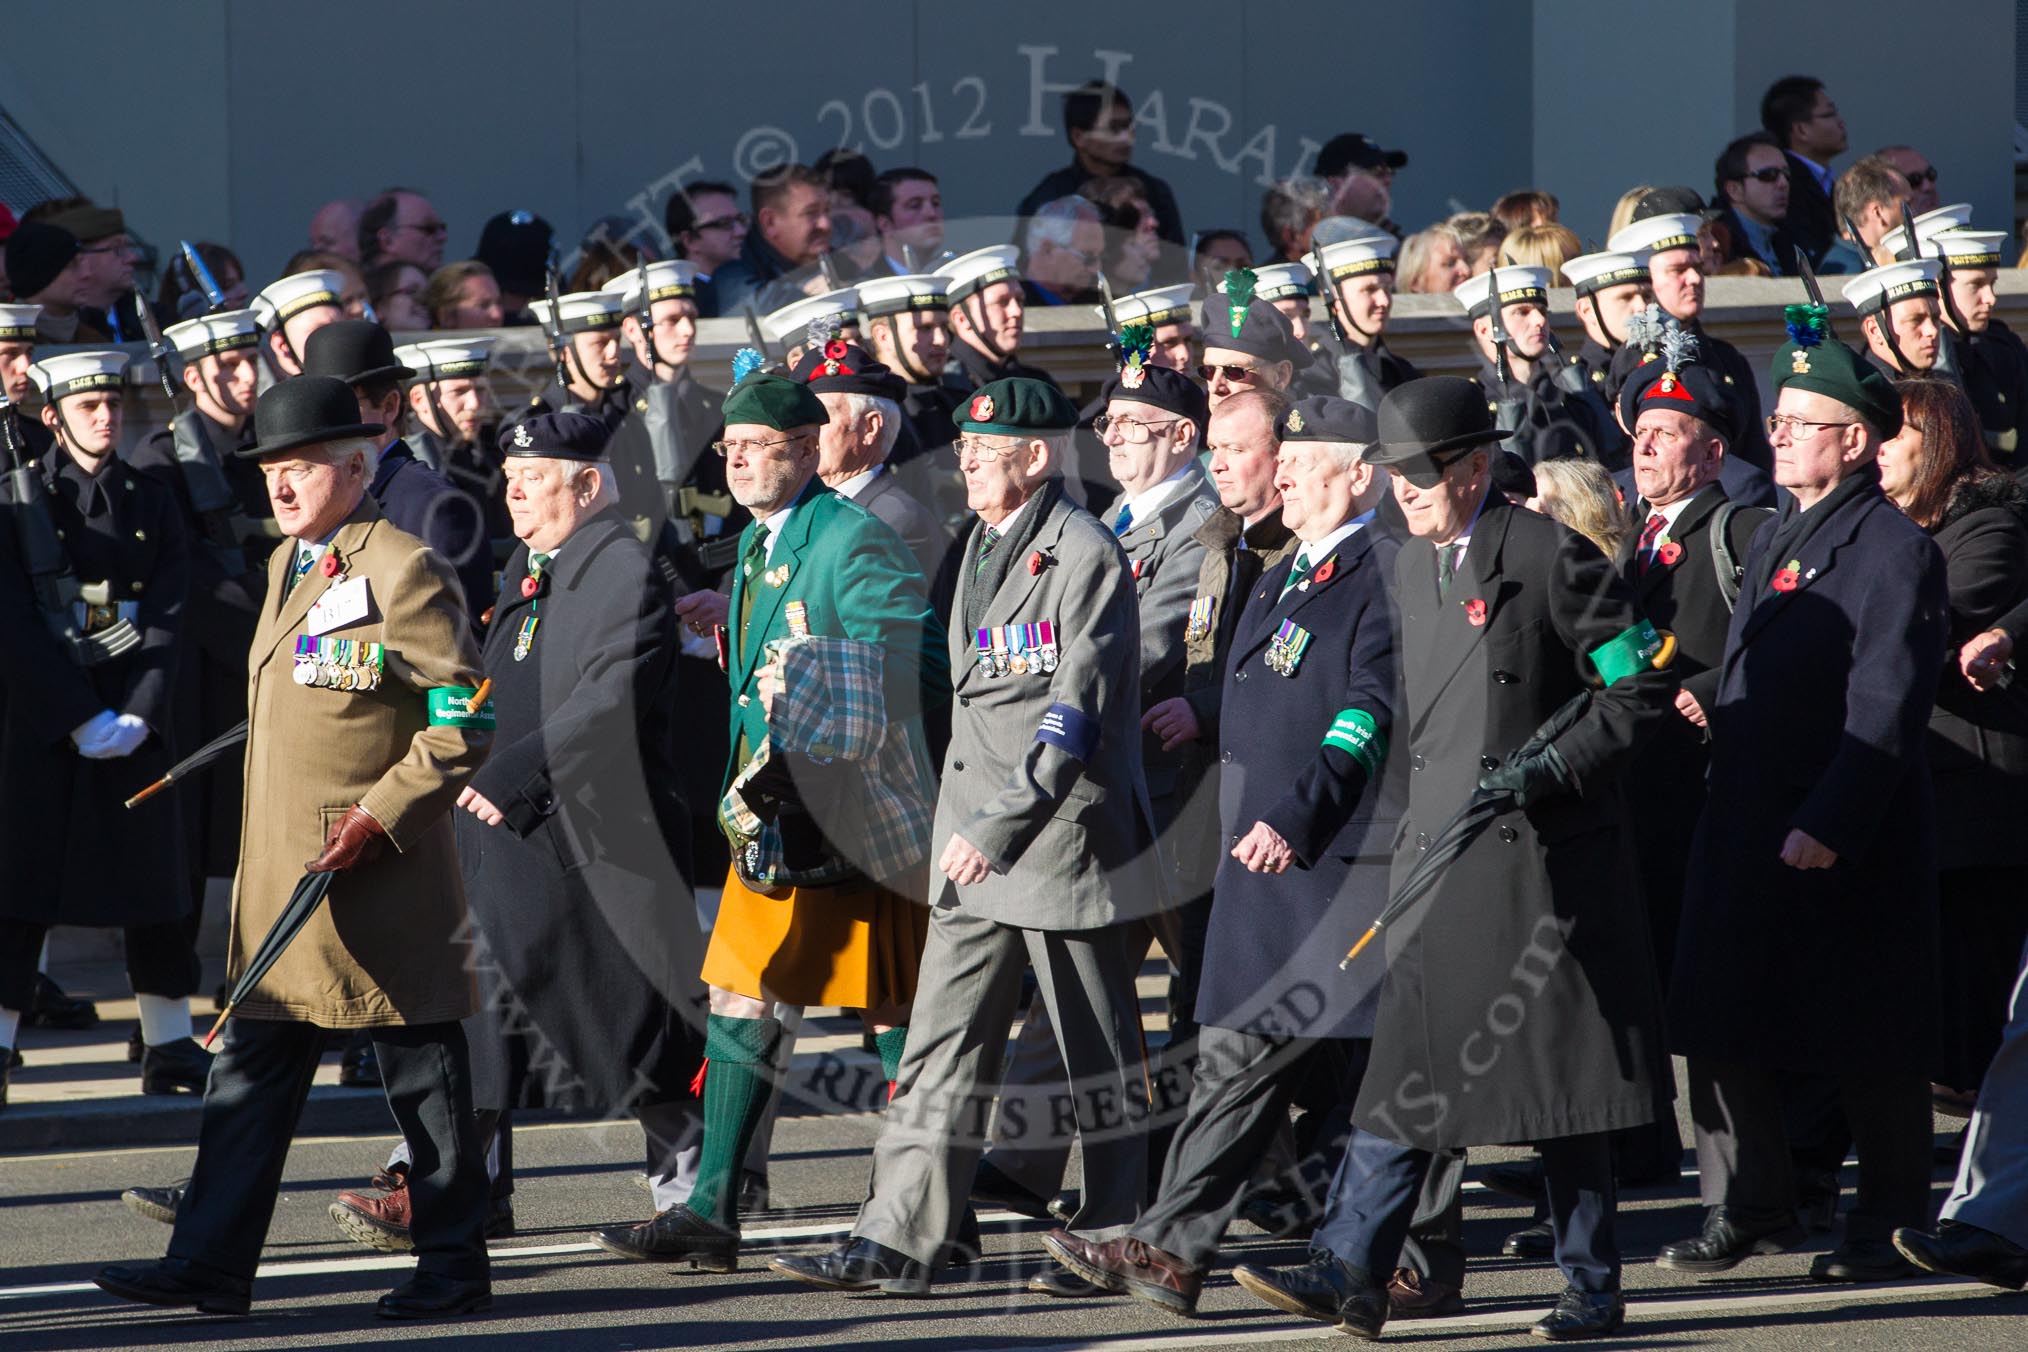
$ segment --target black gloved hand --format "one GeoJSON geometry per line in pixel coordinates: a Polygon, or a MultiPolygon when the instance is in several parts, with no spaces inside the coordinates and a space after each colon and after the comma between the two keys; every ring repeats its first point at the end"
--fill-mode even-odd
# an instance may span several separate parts
{"type": "Polygon", "coordinates": [[[1511,794],[1516,807],[1526,807],[1529,803],[1576,791],[1574,779],[1565,760],[1552,744],[1538,747],[1524,746],[1498,767],[1481,777],[1478,787],[1489,792],[1505,792],[1511,794]]]}

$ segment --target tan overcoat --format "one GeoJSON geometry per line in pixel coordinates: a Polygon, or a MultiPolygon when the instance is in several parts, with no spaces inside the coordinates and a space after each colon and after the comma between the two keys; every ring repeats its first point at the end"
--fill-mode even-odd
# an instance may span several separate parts
{"type": "Polygon", "coordinates": [[[380,687],[365,693],[299,684],[294,677],[296,647],[312,606],[336,581],[315,568],[284,597],[293,550],[285,545],[270,559],[268,596],[250,651],[242,845],[233,898],[228,970],[236,980],[321,848],[328,827],[355,803],[364,806],[388,832],[389,844],[375,861],[339,875],[322,906],[235,1016],[306,1021],[339,1029],[459,1020],[476,1009],[476,986],[466,963],[466,909],[450,816],[459,793],[485,759],[492,733],[429,723],[427,695],[435,687],[475,687],[480,679],[478,654],[454,572],[421,541],[391,525],[367,497],[331,542],[346,577],[367,579],[368,614],[326,636],[385,645],[380,687]]]}

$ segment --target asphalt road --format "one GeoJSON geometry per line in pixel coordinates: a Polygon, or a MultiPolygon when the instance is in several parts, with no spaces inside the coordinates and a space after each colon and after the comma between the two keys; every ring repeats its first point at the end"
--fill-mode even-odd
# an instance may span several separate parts
{"type": "MultiPolygon", "coordinates": [[[[1333,1347],[1348,1341],[1257,1304],[1220,1272],[1207,1289],[1198,1320],[1177,1319],[1120,1297],[1064,1303],[1020,1289],[1041,1263],[1038,1223],[988,1213],[986,1261],[921,1301],[855,1298],[810,1290],[765,1269],[770,1252],[826,1246],[848,1226],[862,1190],[875,1117],[789,1117],[778,1127],[773,1182],[777,1208],[750,1222],[739,1273],[714,1277],[614,1260],[587,1244],[588,1227],[645,1216],[647,1196],[634,1182],[639,1144],[634,1127],[546,1121],[516,1130],[518,1234],[493,1246],[494,1311],[457,1324],[389,1325],[373,1317],[373,1300],[401,1279],[409,1263],[351,1245],[324,1214],[332,1191],[362,1182],[385,1155],[391,1136],[305,1138],[293,1147],[251,1318],[234,1320],[124,1305],[88,1285],[99,1263],[160,1255],[169,1230],[131,1215],[116,1199],[121,1187],[180,1178],[193,1154],[187,1145],[0,1156],[0,1349],[305,1349],[424,1339],[442,1349],[799,1348],[865,1345],[916,1349],[1333,1347]]],[[[1624,1336],[1604,1346],[1824,1349],[2019,1349],[2028,1343],[2028,1298],[1938,1279],[1868,1288],[1823,1288],[1804,1277],[1813,1250],[1759,1259],[1720,1279],[1690,1281],[1651,1264],[1656,1247],[1698,1226],[1693,1178],[1672,1192],[1632,1194],[1623,1200],[1621,1228],[1632,1307],[1624,1336]]],[[[1453,1320],[1390,1325],[1387,1341],[1463,1348],[1533,1345],[1525,1331],[1561,1286],[1552,1266],[1498,1257],[1500,1239],[1527,1219],[1517,1205],[1472,1186],[1467,1195],[1468,1313],[1453,1320]]],[[[1242,1223],[1231,1237],[1228,1261],[1300,1262],[1301,1242],[1271,1240],[1242,1223]]],[[[1474,1166],[1514,1152],[1474,1152],[1474,1166]]]]}

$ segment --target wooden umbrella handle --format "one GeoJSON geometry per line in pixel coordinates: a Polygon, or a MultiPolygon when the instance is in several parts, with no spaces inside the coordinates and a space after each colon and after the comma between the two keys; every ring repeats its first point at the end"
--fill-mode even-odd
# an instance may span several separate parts
{"type": "Polygon", "coordinates": [[[174,775],[165,775],[125,801],[124,807],[129,810],[150,799],[170,787],[175,782],[174,775]]]}

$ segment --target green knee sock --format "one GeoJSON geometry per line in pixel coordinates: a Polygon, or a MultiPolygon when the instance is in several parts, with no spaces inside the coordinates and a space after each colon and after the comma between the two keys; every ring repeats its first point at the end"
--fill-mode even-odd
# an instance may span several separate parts
{"type": "Polygon", "coordinates": [[[873,1037],[880,1059],[884,1078],[892,1085],[897,1080],[907,1035],[907,1028],[903,1026],[874,1033],[873,1037]]]}
{"type": "Polygon", "coordinates": [[[736,1225],[740,1170],[768,1101],[772,1059],[782,1032],[779,1019],[746,1019],[710,1014],[707,1019],[706,1054],[709,1061],[703,1093],[704,1136],[697,1183],[687,1203],[690,1210],[720,1225],[736,1225]]]}

